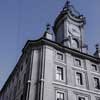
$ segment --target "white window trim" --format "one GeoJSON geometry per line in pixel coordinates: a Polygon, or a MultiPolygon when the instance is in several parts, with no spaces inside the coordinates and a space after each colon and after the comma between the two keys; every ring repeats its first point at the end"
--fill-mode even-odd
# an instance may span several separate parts
{"type": "Polygon", "coordinates": [[[74,66],[77,67],[82,68],[82,60],[80,58],[74,57],[74,61],[72,62],[74,62],[74,66]],[[76,59],[80,61],[81,65],[76,65],[76,59]]]}
{"type": "Polygon", "coordinates": [[[91,71],[98,73],[100,72],[100,70],[97,64],[93,63],[91,65],[91,71]],[[96,65],[97,69],[97,71],[95,70],[93,70],[93,65],[96,65]]]}
{"type": "Polygon", "coordinates": [[[83,73],[78,71],[76,71],[75,74],[76,85],[81,86],[85,85],[84,84],[83,81],[83,79],[82,80],[83,85],[82,83],[82,85],[80,84],[78,84],[77,79],[77,72],[81,74],[82,75],[82,79],[83,77],[83,73]]]}
{"type": "Polygon", "coordinates": [[[65,82],[65,67],[64,67],[60,65],[56,65],[55,74],[55,80],[59,82],[65,82]],[[63,80],[60,80],[56,79],[56,75],[57,67],[61,67],[63,70],[63,80]]]}
{"type": "Polygon", "coordinates": [[[100,91],[100,89],[95,88],[94,78],[98,78],[99,80],[99,86],[100,84],[100,77],[94,75],[93,78],[93,85],[95,90],[100,91]]]}
{"type": "Polygon", "coordinates": [[[61,51],[56,51],[56,60],[62,62],[66,61],[65,60],[64,53],[60,52],[61,51]],[[62,54],[63,58],[63,60],[58,59],[57,57],[57,53],[62,54]]]}
{"type": "Polygon", "coordinates": [[[75,86],[82,87],[82,88],[86,88],[86,73],[81,71],[75,70],[75,86]],[[82,81],[83,79],[83,84],[82,85],[78,84],[77,85],[76,74],[77,72],[82,73],[82,79],[83,77],[82,81]],[[85,79],[85,80],[84,81],[84,79],[85,79]]]}
{"type": "Polygon", "coordinates": [[[87,96],[85,96],[81,94],[80,94],[76,96],[76,99],[78,100],[79,97],[82,97],[86,99],[84,100],[89,100],[89,97],[87,96]]]}
{"type": "Polygon", "coordinates": [[[65,100],[65,92],[60,90],[56,90],[56,100],[57,100],[57,93],[59,92],[64,94],[64,100],[65,100]]]}

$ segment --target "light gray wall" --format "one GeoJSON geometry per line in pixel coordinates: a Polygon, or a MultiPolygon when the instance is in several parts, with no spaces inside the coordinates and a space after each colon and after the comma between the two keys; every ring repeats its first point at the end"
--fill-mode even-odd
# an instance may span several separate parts
{"type": "Polygon", "coordinates": [[[26,73],[27,67],[30,67],[28,66],[27,66],[26,62],[26,58],[28,58],[28,64],[30,61],[29,62],[30,56],[30,54],[26,55],[25,54],[23,58],[20,62],[19,60],[20,63],[17,65],[16,70],[11,79],[8,83],[7,88],[6,86],[5,90],[3,90],[2,94],[0,95],[2,95],[0,99],[1,100],[20,100],[21,95],[23,94],[24,84],[24,74],[26,73]],[[21,70],[21,66],[23,66],[23,70],[21,70]],[[20,79],[20,84],[18,84],[18,83],[20,79]]]}
{"type": "MultiPolygon", "coordinates": [[[[76,100],[76,96],[79,95],[85,96],[89,99],[87,100],[96,100],[96,97],[100,97],[100,92],[99,90],[95,90],[93,85],[93,81],[92,74],[93,76],[91,69],[91,63],[95,63],[88,60],[89,59],[84,59],[77,57],[74,56],[68,53],[64,53],[65,59],[64,61],[58,61],[56,58],[56,52],[58,51],[53,48],[48,46],[46,46],[46,50],[45,54],[46,52],[45,66],[45,70],[44,87],[44,99],[42,100],[56,100],[56,93],[57,89],[59,92],[59,90],[65,93],[65,100],[67,100],[68,97],[68,100],[76,100]],[[55,73],[56,68],[54,68],[58,65],[64,67],[64,78],[65,76],[64,81],[57,81],[55,78],[55,73]],[[75,80],[75,71],[78,71],[83,73],[84,75],[83,79],[84,81],[84,85],[82,86],[77,86],[75,80]],[[74,63],[74,59],[77,58],[81,60],[81,66],[82,64],[81,68],[77,67],[74,63]]],[[[97,75],[95,72],[94,73],[97,75]]],[[[100,75],[99,73],[98,75],[100,75]]]]}
{"type": "Polygon", "coordinates": [[[37,87],[36,88],[37,84],[38,72],[38,70],[39,66],[38,68],[39,62],[39,50],[33,50],[32,53],[31,57],[32,55],[32,65],[31,63],[32,67],[31,79],[30,82],[31,80],[30,85],[29,98],[26,100],[35,100],[36,96],[35,97],[36,93],[37,89],[36,91],[37,87]]]}
{"type": "Polygon", "coordinates": [[[64,23],[62,23],[58,26],[60,27],[58,28],[56,33],[56,37],[55,37],[57,42],[60,43],[63,41],[64,37],[64,23]]]}
{"type": "MultiPolygon", "coordinates": [[[[7,87],[7,90],[4,91],[4,98],[0,98],[0,100],[20,100],[20,97],[23,92],[23,81],[24,75],[26,72],[26,68],[28,67],[26,64],[26,58],[28,57],[30,58],[29,62],[31,62],[30,66],[32,67],[32,70],[30,69],[30,73],[32,71],[31,78],[30,89],[30,90],[26,92],[29,94],[29,98],[26,99],[28,100],[56,100],[56,91],[60,91],[64,92],[65,96],[65,100],[76,100],[77,95],[80,95],[85,96],[89,98],[88,100],[96,100],[96,97],[100,97],[100,90],[95,89],[94,87],[93,80],[93,76],[95,76],[100,77],[100,73],[98,72],[93,72],[91,66],[92,63],[96,63],[84,58],[78,57],[77,55],[75,56],[69,53],[64,53],[61,51],[57,50],[53,47],[46,45],[42,46],[38,49],[33,49],[30,55],[26,56],[22,63],[20,64],[23,64],[23,71],[20,71],[18,79],[17,80],[16,74],[18,73],[15,73],[14,80],[14,82],[11,81],[10,87],[7,87]],[[79,71],[83,73],[84,73],[84,86],[77,86],[75,80],[75,71],[79,71]],[[63,67],[64,71],[64,79],[65,80],[61,81],[56,80],[56,69],[57,65],[63,67]],[[63,53],[64,56],[64,60],[62,61],[59,60],[58,61],[56,53],[59,52],[63,53]],[[77,58],[81,60],[82,66],[80,67],[75,66],[75,64],[74,59],[77,58]],[[18,90],[16,91],[13,89],[18,85],[18,81],[19,79],[21,80],[20,89],[16,89],[18,90]],[[42,83],[41,84],[41,86],[37,84],[39,84],[38,82],[42,83]],[[15,91],[16,93],[15,98],[14,95],[15,91]],[[37,89],[36,85],[37,87],[38,85],[38,91],[37,89]],[[7,99],[7,97],[8,95],[9,99],[7,99]],[[40,96],[40,99],[38,98],[40,96]],[[38,97],[36,96],[38,95],[38,97]],[[40,92],[40,95],[39,94],[40,92]]],[[[98,66],[100,65],[98,64],[97,64],[98,66]]]]}

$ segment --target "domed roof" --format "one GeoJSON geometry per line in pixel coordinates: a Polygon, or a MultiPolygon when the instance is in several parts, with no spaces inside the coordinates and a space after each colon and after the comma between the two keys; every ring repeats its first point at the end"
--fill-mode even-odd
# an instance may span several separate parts
{"type": "Polygon", "coordinates": [[[54,23],[54,27],[63,17],[67,18],[66,17],[70,18],[70,19],[75,21],[78,22],[82,23],[86,23],[85,19],[86,18],[77,11],[76,10],[73,5],[71,5],[69,1],[67,1],[64,6],[63,9],[57,17],[54,23]]]}

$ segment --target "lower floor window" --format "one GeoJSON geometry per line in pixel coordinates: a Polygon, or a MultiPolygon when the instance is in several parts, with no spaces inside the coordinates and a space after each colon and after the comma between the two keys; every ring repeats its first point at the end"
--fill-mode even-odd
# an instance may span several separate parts
{"type": "Polygon", "coordinates": [[[77,95],[77,100],[89,100],[89,97],[87,96],[81,95],[77,95]]]}
{"type": "Polygon", "coordinates": [[[100,100],[100,96],[99,98],[98,96],[96,100],[100,100]]]}
{"type": "Polygon", "coordinates": [[[78,100],[86,100],[85,97],[78,97],[78,100]]]}
{"type": "Polygon", "coordinates": [[[63,68],[58,66],[57,65],[56,74],[56,79],[61,81],[62,79],[63,81],[63,68]]]}
{"type": "Polygon", "coordinates": [[[64,100],[64,93],[60,92],[57,92],[56,95],[56,100],[64,100]]]}
{"type": "Polygon", "coordinates": [[[76,72],[76,81],[77,85],[83,85],[83,78],[82,73],[78,72],[76,72]]]}
{"type": "Polygon", "coordinates": [[[94,78],[94,84],[96,89],[100,89],[100,85],[99,78],[95,77],[94,78]]]}

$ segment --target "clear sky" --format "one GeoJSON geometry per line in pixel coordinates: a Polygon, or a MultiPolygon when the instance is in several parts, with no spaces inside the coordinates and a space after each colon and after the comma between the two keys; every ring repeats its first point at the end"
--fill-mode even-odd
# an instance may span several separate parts
{"type": "MultiPolygon", "coordinates": [[[[37,39],[42,36],[45,30],[45,26],[47,23],[51,23],[52,26],[56,17],[62,9],[66,0],[0,0],[0,89],[16,64],[20,55],[21,55],[21,51],[23,47],[28,39],[37,39]]],[[[82,14],[86,17],[87,23],[85,29],[85,40],[86,42],[89,46],[89,51],[93,53],[95,50],[94,46],[96,43],[100,43],[100,0],[71,0],[71,4],[73,4],[76,9],[82,14]]]]}

